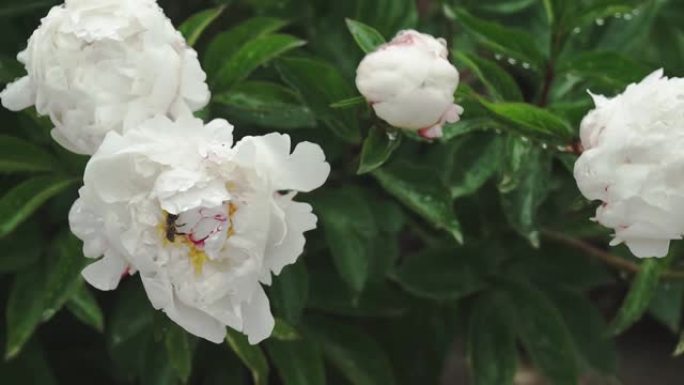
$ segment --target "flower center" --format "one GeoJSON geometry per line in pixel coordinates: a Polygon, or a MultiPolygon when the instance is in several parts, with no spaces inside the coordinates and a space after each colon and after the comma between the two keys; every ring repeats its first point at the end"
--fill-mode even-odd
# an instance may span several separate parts
{"type": "Polygon", "coordinates": [[[177,215],[165,213],[164,234],[165,239],[172,244],[178,242],[188,247],[188,257],[196,273],[201,274],[203,267],[207,260],[219,258],[220,250],[227,239],[234,234],[233,217],[237,210],[237,206],[231,202],[226,202],[218,207],[201,207],[185,211],[177,215]]]}

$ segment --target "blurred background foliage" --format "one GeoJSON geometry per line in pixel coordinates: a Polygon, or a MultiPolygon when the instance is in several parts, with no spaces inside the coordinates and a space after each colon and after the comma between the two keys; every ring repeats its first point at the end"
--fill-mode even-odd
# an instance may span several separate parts
{"type": "MultiPolygon", "coordinates": [[[[606,249],[610,233],[589,220],[596,206],[580,197],[572,176],[580,118],[593,106],[586,90],[612,95],[661,66],[669,76],[684,76],[684,2],[676,0],[243,0],[225,1],[165,0],[161,5],[199,53],[213,93],[212,105],[200,114],[206,118],[223,117],[235,124],[238,136],[278,131],[322,144],[334,170],[325,188],[305,196],[319,216],[319,229],[307,234],[307,249],[298,263],[285,269],[268,291],[277,322],[273,337],[258,346],[249,346],[239,333],[230,332],[225,345],[216,345],[193,338],[151,308],[136,276],[124,280],[117,291],[102,293],[87,287],[78,274],[85,264],[78,241],[68,233],[67,212],[76,196],[86,159],[63,151],[49,139],[50,123],[29,111],[17,114],[1,110],[0,159],[0,306],[3,310],[0,337],[4,351],[0,380],[4,384],[158,384],[411,385],[464,383],[454,372],[454,362],[464,362],[470,384],[505,385],[543,377],[548,384],[640,384],[624,377],[631,365],[615,347],[616,337],[642,319],[638,332],[667,331],[665,346],[677,356],[684,290],[683,245],[676,243],[665,260],[636,261],[623,247],[606,249]],[[384,125],[359,99],[353,81],[356,66],[364,54],[403,28],[413,28],[446,38],[463,81],[456,98],[467,109],[461,122],[447,126],[444,138],[432,144],[384,125]]],[[[55,0],[4,0],[0,6],[0,84],[10,82],[24,71],[14,58],[55,0]]],[[[653,380],[660,384],[681,384],[679,380],[653,380]]]]}

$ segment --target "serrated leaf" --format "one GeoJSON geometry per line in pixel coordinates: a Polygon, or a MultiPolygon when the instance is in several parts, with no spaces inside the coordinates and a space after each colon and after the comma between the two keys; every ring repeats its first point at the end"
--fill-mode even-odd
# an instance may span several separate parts
{"type": "Polygon", "coordinates": [[[188,336],[184,329],[177,325],[170,323],[169,327],[164,336],[164,343],[169,360],[179,380],[183,383],[187,383],[192,370],[192,361],[193,353],[188,336]]]}
{"type": "Polygon", "coordinates": [[[418,20],[418,15],[416,2],[412,0],[375,0],[373,1],[361,1],[356,3],[356,11],[354,19],[365,23],[371,25],[382,33],[388,36],[395,33],[400,30],[404,29],[415,28],[418,20]]]}
{"type": "Polygon", "coordinates": [[[332,103],[329,107],[336,109],[344,109],[358,106],[362,105],[367,104],[366,99],[362,96],[357,96],[355,97],[349,98],[332,103]]]}
{"type": "Polygon", "coordinates": [[[409,208],[421,216],[435,227],[449,232],[457,242],[462,242],[462,236],[460,224],[455,215],[449,190],[433,170],[401,160],[387,165],[372,172],[372,174],[384,189],[409,208]]]}
{"type": "Polygon", "coordinates": [[[370,128],[368,136],[364,141],[361,153],[360,162],[357,174],[362,174],[367,173],[383,165],[390,157],[394,151],[400,146],[402,137],[396,132],[388,132],[375,126],[370,128]]]}
{"type": "Polygon", "coordinates": [[[299,39],[293,36],[282,34],[271,34],[259,37],[249,41],[241,48],[222,66],[214,79],[215,91],[224,91],[229,89],[238,82],[248,77],[253,71],[288,51],[304,45],[305,41],[299,39]]]}
{"type": "Polygon", "coordinates": [[[355,109],[333,109],[330,105],[341,100],[358,96],[355,91],[334,66],[320,60],[300,58],[279,59],[277,66],[283,80],[293,88],[299,91],[307,105],[315,112],[318,119],[340,138],[350,143],[357,143],[361,141],[361,136],[355,109]]]}
{"type": "Polygon", "coordinates": [[[560,117],[544,109],[530,104],[509,102],[495,103],[480,99],[480,103],[491,113],[493,117],[505,123],[508,123],[507,128],[523,136],[560,144],[566,144],[574,137],[574,132],[569,123],[560,117]]]}
{"type": "Polygon", "coordinates": [[[308,273],[306,266],[300,262],[285,267],[279,276],[273,278],[272,290],[269,291],[269,297],[273,307],[283,319],[293,324],[297,324],[307,303],[309,290],[308,273]]]}
{"type": "Polygon", "coordinates": [[[205,10],[197,13],[191,16],[185,21],[180,26],[178,29],[185,38],[188,45],[193,47],[197,42],[202,34],[212,22],[218,18],[225,9],[225,6],[219,6],[214,8],[205,10]]]}
{"type": "MultiPolygon", "coordinates": [[[[483,288],[485,284],[478,272],[469,261],[469,256],[461,255],[452,249],[431,249],[409,256],[398,266],[395,274],[397,282],[408,292],[419,297],[435,300],[453,300],[467,296],[483,288]]],[[[457,249],[462,251],[465,249],[457,249]]]]}
{"type": "Polygon", "coordinates": [[[564,323],[561,313],[539,290],[523,282],[507,281],[502,283],[503,293],[507,296],[514,311],[514,320],[518,335],[535,365],[548,379],[553,385],[576,385],[578,381],[578,373],[577,354],[569,331],[564,323]]]}
{"type": "Polygon", "coordinates": [[[306,332],[322,349],[325,357],[352,385],[395,385],[395,380],[390,363],[385,353],[375,341],[364,333],[347,323],[337,322],[321,317],[308,317],[306,332]]]}
{"type": "Polygon", "coordinates": [[[617,335],[626,330],[639,320],[646,311],[652,298],[655,294],[661,272],[665,269],[670,262],[670,259],[661,260],[652,258],[644,260],[640,265],[640,270],[633,281],[629,291],[621,307],[611,325],[609,329],[612,335],[617,335]]]}
{"type": "Polygon", "coordinates": [[[309,341],[304,340],[282,341],[271,339],[266,342],[266,349],[274,364],[284,385],[325,385],[326,381],[325,374],[325,370],[322,355],[319,347],[309,341]]]}
{"type": "Polygon", "coordinates": [[[50,319],[65,303],[77,290],[82,283],[80,275],[81,271],[87,263],[87,259],[83,255],[81,248],[81,243],[70,233],[65,233],[57,238],[52,248],[55,255],[51,256],[47,264],[48,269],[45,282],[44,293],[44,308],[42,317],[44,321],[50,319]]]}
{"type": "Polygon", "coordinates": [[[88,287],[81,282],[66,304],[67,309],[78,319],[85,324],[102,333],[104,329],[104,316],[101,309],[94,296],[88,287]]]}
{"type": "Polygon", "coordinates": [[[310,128],[315,126],[315,117],[311,110],[300,102],[296,94],[290,89],[274,83],[259,81],[245,81],[235,86],[228,92],[214,95],[213,102],[225,109],[227,115],[234,119],[272,129],[285,129],[310,128]]]}
{"type": "Polygon", "coordinates": [[[474,72],[474,73],[485,86],[490,94],[497,100],[517,102],[523,101],[522,93],[515,79],[497,64],[493,62],[475,55],[466,53],[459,51],[453,51],[452,54],[456,59],[464,64],[474,72]]]}
{"type": "Polygon", "coordinates": [[[44,203],[49,199],[60,193],[72,184],[75,180],[57,176],[38,176],[30,179],[17,185],[8,191],[0,200],[0,238],[13,231],[16,227],[29,217],[44,203]]]}
{"type": "Polygon", "coordinates": [[[28,142],[21,139],[5,135],[0,135],[0,172],[12,173],[13,172],[39,172],[52,170],[56,162],[54,158],[46,151],[28,142]]]}
{"type": "Polygon", "coordinates": [[[468,356],[473,372],[474,385],[512,385],[517,368],[517,352],[515,331],[510,322],[513,317],[508,303],[494,293],[489,293],[477,299],[474,309],[471,311],[467,338],[468,356]]]}
{"type": "Polygon", "coordinates": [[[248,367],[252,375],[255,385],[267,385],[268,383],[269,366],[265,355],[259,346],[249,344],[246,336],[229,328],[228,327],[226,341],[231,348],[241,360],[244,365],[248,367]]]}
{"type": "Polygon", "coordinates": [[[212,84],[217,72],[229,59],[249,41],[263,36],[276,31],[287,25],[286,21],[280,19],[265,17],[259,17],[250,19],[231,29],[221,33],[216,36],[209,45],[204,56],[203,65],[212,84]]]}
{"type": "Polygon", "coordinates": [[[525,31],[506,27],[500,24],[480,19],[459,8],[451,9],[451,14],[455,15],[460,24],[470,32],[479,37],[482,43],[492,49],[495,53],[504,55],[514,59],[522,63],[528,63],[533,70],[539,70],[543,68],[545,60],[544,55],[536,48],[534,38],[525,31]]]}
{"type": "Polygon", "coordinates": [[[369,53],[375,50],[377,47],[386,42],[386,41],[382,34],[375,29],[361,22],[350,19],[346,19],[346,25],[358,45],[365,53],[369,53]]]}

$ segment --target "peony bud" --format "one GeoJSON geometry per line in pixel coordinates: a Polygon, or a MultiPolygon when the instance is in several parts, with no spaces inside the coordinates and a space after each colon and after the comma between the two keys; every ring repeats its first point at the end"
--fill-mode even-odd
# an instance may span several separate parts
{"type": "Polygon", "coordinates": [[[593,96],[597,108],[588,113],[581,123],[581,135],[582,145],[585,150],[576,162],[574,173],[579,189],[586,198],[603,202],[596,212],[596,222],[616,231],[611,246],[624,242],[636,257],[664,257],[668,252],[670,240],[681,239],[684,229],[684,160],[682,150],[684,143],[684,78],[664,78],[662,70],[658,70],[637,84],[630,84],[623,93],[613,98],[593,96]]]}
{"type": "Polygon", "coordinates": [[[210,96],[205,74],[201,68],[195,51],[188,47],[154,0],[66,0],[65,4],[53,7],[29,40],[27,49],[18,55],[28,74],[10,85],[0,94],[3,106],[14,111],[34,106],[39,114],[49,116],[54,126],[52,137],[63,146],[76,153],[93,154],[109,131],[123,132],[145,120],[159,114],[175,117],[199,110],[207,104],[210,96]]]}
{"type": "Polygon", "coordinates": [[[357,69],[356,84],[359,91],[372,106],[377,116],[396,127],[412,131],[418,131],[421,136],[430,139],[441,137],[443,124],[457,122],[463,110],[461,106],[454,104],[454,96],[459,80],[459,73],[447,59],[448,51],[445,41],[413,30],[400,31],[389,43],[381,46],[362,60],[357,69]]]}

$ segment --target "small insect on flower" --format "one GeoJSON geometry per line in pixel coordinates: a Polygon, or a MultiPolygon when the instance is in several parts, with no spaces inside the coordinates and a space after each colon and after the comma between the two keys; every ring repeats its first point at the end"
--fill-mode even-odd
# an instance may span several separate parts
{"type": "Polygon", "coordinates": [[[171,243],[175,242],[175,236],[178,234],[176,226],[176,220],[178,219],[178,215],[174,214],[166,213],[166,221],[165,229],[166,239],[171,243]]]}

